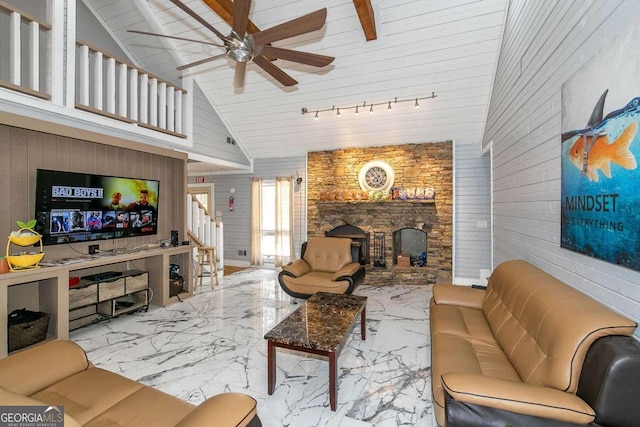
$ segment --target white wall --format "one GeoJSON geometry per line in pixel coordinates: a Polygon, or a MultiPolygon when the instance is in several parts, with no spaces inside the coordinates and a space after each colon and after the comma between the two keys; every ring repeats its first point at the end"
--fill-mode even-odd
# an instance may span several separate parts
{"type": "Polygon", "coordinates": [[[494,264],[515,258],[525,259],[636,321],[640,320],[640,273],[560,248],[560,181],[561,85],[612,40],[632,25],[638,25],[640,14],[640,2],[635,0],[555,1],[512,0],[510,5],[484,140],[485,146],[493,140],[494,180],[494,264]]]}
{"type": "Polygon", "coordinates": [[[482,156],[480,144],[463,144],[455,143],[454,148],[455,192],[455,216],[454,220],[455,236],[455,275],[454,282],[461,284],[484,284],[480,279],[480,269],[491,269],[491,249],[490,180],[490,157],[482,156]]]}

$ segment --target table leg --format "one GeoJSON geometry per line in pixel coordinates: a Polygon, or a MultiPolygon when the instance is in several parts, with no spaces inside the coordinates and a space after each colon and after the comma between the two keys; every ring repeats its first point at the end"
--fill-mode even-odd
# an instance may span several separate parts
{"type": "Polygon", "coordinates": [[[329,388],[330,406],[332,411],[336,411],[337,405],[337,361],[336,352],[328,352],[329,362],[329,388]]]}
{"type": "Polygon", "coordinates": [[[361,336],[362,340],[366,340],[366,304],[363,308],[363,310],[361,312],[361,336]]]}
{"type": "Polygon", "coordinates": [[[268,359],[268,394],[271,395],[273,394],[275,388],[276,366],[276,349],[272,342],[273,341],[268,340],[268,349],[267,353],[268,359]]]}

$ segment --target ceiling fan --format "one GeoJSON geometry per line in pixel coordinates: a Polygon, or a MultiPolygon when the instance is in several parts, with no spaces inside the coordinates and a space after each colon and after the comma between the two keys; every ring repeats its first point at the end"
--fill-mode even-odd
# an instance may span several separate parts
{"type": "Polygon", "coordinates": [[[247,63],[251,61],[273,77],[284,86],[290,86],[297,85],[297,81],[271,62],[270,58],[281,59],[317,67],[323,67],[329,65],[335,58],[333,57],[271,46],[271,43],[321,29],[325,24],[327,12],[326,7],[319,10],[253,34],[247,34],[247,30],[251,0],[237,0],[233,1],[232,28],[230,35],[224,35],[191,9],[179,0],[169,0],[175,5],[216,35],[221,40],[223,44],[214,43],[167,35],[131,30],[129,32],[156,36],[211,45],[224,48],[227,52],[181,66],[177,69],[182,70],[213,61],[220,58],[227,57],[235,61],[234,87],[239,88],[244,86],[247,63]]]}

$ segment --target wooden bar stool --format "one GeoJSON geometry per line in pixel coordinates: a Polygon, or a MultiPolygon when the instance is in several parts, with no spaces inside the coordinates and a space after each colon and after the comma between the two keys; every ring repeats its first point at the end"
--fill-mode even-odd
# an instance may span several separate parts
{"type": "Polygon", "coordinates": [[[204,267],[207,263],[209,266],[209,271],[211,279],[211,289],[215,288],[214,287],[213,280],[215,276],[216,285],[219,285],[218,273],[217,264],[216,250],[215,246],[205,246],[197,248],[198,268],[198,274],[199,286],[202,286],[202,279],[204,275],[204,267]]]}

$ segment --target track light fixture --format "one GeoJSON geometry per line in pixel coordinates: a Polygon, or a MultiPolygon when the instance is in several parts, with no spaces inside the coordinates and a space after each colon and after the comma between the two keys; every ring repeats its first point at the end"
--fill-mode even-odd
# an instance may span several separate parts
{"type": "MultiPolygon", "coordinates": [[[[419,100],[432,99],[437,97],[434,91],[430,96],[403,99],[399,99],[396,97],[392,100],[374,103],[370,103],[364,102],[355,106],[337,107],[335,105],[330,108],[324,109],[316,109],[315,112],[314,119],[318,121],[319,113],[331,111],[336,111],[336,116],[342,116],[341,110],[348,110],[352,109],[355,110],[355,115],[359,115],[359,107],[365,108],[368,104],[369,108],[369,114],[373,114],[373,107],[376,105],[382,105],[387,104],[387,110],[389,113],[392,109],[392,103],[396,104],[404,102],[414,102],[414,108],[419,109],[420,107],[419,100]]],[[[313,111],[304,107],[301,110],[303,115],[304,115],[313,111]]]]}

